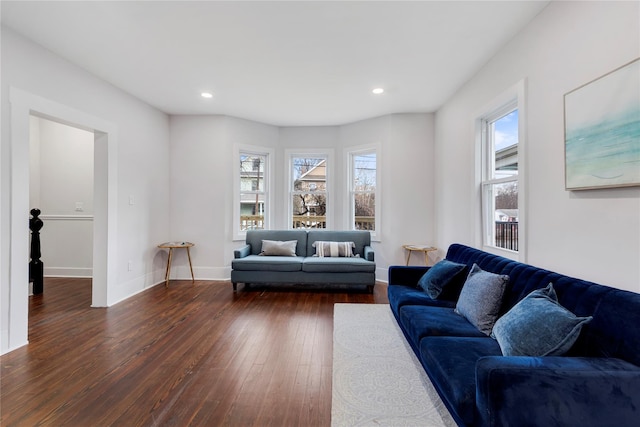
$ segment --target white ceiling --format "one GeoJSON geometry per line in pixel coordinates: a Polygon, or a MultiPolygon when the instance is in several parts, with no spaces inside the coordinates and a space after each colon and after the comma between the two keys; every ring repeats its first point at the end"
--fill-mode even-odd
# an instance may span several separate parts
{"type": "Polygon", "coordinates": [[[1,1],[2,24],[168,114],[224,114],[282,126],[337,125],[391,113],[435,111],[448,99],[524,26],[550,2],[546,1],[385,1],[320,1],[248,2],[194,1],[26,2],[1,1]],[[215,97],[207,100],[200,97],[201,91],[212,91],[215,97]],[[372,95],[371,89],[383,86],[384,95],[372,95]]]}

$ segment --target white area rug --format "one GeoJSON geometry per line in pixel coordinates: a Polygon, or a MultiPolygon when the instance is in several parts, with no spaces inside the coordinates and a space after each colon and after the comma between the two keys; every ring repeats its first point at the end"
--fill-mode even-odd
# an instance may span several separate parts
{"type": "Polygon", "coordinates": [[[347,426],[423,426],[427,427],[456,426],[398,326],[389,306],[385,304],[334,304],[333,362],[332,409],[332,427],[347,426]]]}

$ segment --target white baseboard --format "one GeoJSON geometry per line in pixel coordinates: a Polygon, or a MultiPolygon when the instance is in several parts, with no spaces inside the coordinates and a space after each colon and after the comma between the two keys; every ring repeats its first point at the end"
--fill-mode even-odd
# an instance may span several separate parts
{"type": "Polygon", "coordinates": [[[44,277],[63,277],[86,278],[92,278],[92,268],[61,267],[44,267],[44,277]]]}
{"type": "MultiPolygon", "coordinates": [[[[195,280],[205,280],[226,281],[230,280],[230,275],[231,267],[195,267],[193,268],[195,280]]],[[[186,266],[172,266],[170,280],[191,280],[192,276],[188,265],[186,266]]]]}

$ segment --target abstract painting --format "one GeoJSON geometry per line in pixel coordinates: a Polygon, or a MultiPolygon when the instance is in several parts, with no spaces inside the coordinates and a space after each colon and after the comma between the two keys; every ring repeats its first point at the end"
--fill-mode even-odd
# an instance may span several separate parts
{"type": "Polygon", "coordinates": [[[640,58],[639,58],[564,95],[565,129],[565,189],[572,190],[620,187],[640,185],[640,58]]]}

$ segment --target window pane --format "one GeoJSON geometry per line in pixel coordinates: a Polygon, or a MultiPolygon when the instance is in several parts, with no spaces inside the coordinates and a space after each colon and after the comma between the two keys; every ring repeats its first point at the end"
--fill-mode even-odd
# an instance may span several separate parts
{"type": "Polygon", "coordinates": [[[326,193],[327,187],[326,177],[327,171],[327,159],[323,157],[310,157],[291,157],[292,164],[291,177],[291,198],[292,228],[326,228],[327,197],[326,193]]]}
{"type": "Polygon", "coordinates": [[[239,230],[244,231],[252,229],[265,229],[265,217],[267,198],[265,191],[266,188],[267,154],[259,154],[244,152],[240,152],[240,225],[239,230]]]}
{"type": "Polygon", "coordinates": [[[251,194],[241,193],[240,220],[240,230],[244,231],[252,229],[264,229],[265,198],[265,194],[255,193],[251,194]]]}
{"type": "Polygon", "coordinates": [[[353,180],[352,184],[353,196],[353,207],[354,217],[353,221],[354,229],[359,230],[375,230],[375,197],[376,185],[377,161],[375,152],[359,154],[353,156],[353,180]]]}
{"type": "Polygon", "coordinates": [[[240,153],[240,191],[265,191],[265,175],[266,155],[263,155],[240,153]]]}
{"type": "Polygon", "coordinates": [[[292,187],[294,191],[326,191],[326,159],[322,158],[308,158],[296,157],[292,159],[293,166],[292,175],[293,185],[292,187]]]}
{"type": "Polygon", "coordinates": [[[292,210],[293,228],[326,228],[326,193],[297,193],[292,196],[292,210]]]}
{"type": "Polygon", "coordinates": [[[375,191],[376,185],[376,153],[370,153],[368,154],[356,155],[353,157],[354,161],[354,169],[353,178],[354,176],[353,189],[356,191],[375,191]]]}
{"type": "Polygon", "coordinates": [[[518,188],[517,181],[498,184],[492,184],[491,195],[493,202],[493,210],[494,214],[493,221],[494,225],[492,238],[494,246],[517,251],[518,247],[518,188]]]}
{"type": "Polygon", "coordinates": [[[494,172],[494,178],[501,178],[503,177],[517,175],[518,171],[518,110],[514,110],[508,114],[490,123],[490,127],[491,137],[493,141],[494,172]]]}
{"type": "Polygon", "coordinates": [[[355,209],[355,214],[354,229],[359,230],[375,230],[375,193],[357,193],[354,195],[355,209]]]}

